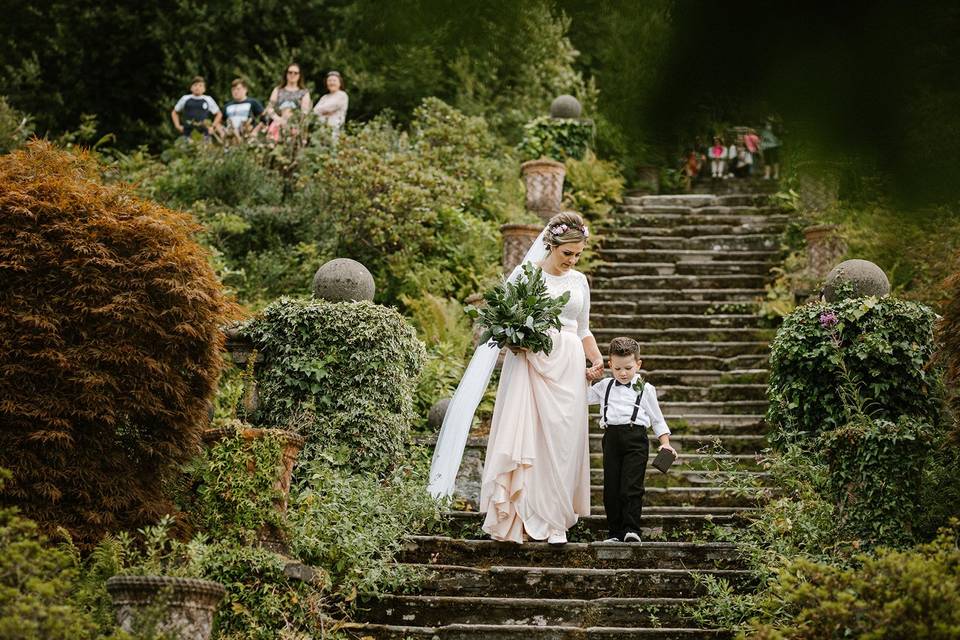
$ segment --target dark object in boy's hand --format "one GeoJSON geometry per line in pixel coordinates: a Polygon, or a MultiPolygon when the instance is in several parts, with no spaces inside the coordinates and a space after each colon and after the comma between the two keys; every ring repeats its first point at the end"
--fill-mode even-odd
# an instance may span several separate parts
{"type": "Polygon", "coordinates": [[[675,456],[667,449],[660,449],[652,464],[656,468],[662,472],[666,473],[675,460],[675,456]]]}

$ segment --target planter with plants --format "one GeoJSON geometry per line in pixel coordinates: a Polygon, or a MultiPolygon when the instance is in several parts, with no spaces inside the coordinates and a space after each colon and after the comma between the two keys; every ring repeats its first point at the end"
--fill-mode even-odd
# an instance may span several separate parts
{"type": "Polygon", "coordinates": [[[199,542],[184,543],[171,539],[168,534],[175,521],[166,515],[157,525],[139,530],[143,537],[143,547],[138,547],[131,536],[122,533],[117,539],[122,566],[120,573],[107,580],[106,588],[116,608],[117,620],[122,630],[140,637],[162,635],[180,640],[207,640],[212,632],[214,615],[226,591],[219,583],[199,578],[202,574],[201,562],[206,545],[199,542]]]}

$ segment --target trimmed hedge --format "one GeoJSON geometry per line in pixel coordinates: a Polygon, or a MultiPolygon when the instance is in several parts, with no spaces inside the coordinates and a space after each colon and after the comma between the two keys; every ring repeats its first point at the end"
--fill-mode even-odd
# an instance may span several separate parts
{"type": "Polygon", "coordinates": [[[411,325],[395,310],[368,302],[332,302],[281,298],[243,326],[242,333],[250,338],[265,360],[258,373],[260,406],[252,420],[262,426],[296,428],[308,439],[301,461],[322,458],[334,464],[382,473],[401,460],[411,425],[415,422],[413,399],[426,351],[411,325]]]}
{"type": "Polygon", "coordinates": [[[114,530],[137,528],[171,510],[163,486],[196,449],[222,366],[220,326],[235,314],[209,264],[208,255],[192,238],[199,230],[190,217],[133,196],[128,188],[100,184],[98,166],[88,156],[67,154],[44,142],[34,142],[23,150],[0,158],[0,465],[11,469],[13,478],[0,494],[3,502],[17,505],[46,532],[62,525],[83,546],[114,530]]]}

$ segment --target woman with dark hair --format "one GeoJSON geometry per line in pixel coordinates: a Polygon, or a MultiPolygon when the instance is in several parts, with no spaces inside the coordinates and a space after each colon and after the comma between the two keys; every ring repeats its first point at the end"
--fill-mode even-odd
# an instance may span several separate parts
{"type": "Polygon", "coordinates": [[[280,126],[285,125],[289,116],[298,110],[304,113],[309,113],[312,104],[309,92],[304,83],[300,67],[297,63],[291,63],[286,68],[283,79],[272,91],[267,108],[267,115],[280,126]]]}
{"type": "Polygon", "coordinates": [[[347,93],[343,89],[343,80],[341,74],[337,71],[331,71],[326,75],[325,84],[328,92],[319,99],[313,110],[314,115],[319,116],[320,120],[330,126],[333,130],[333,138],[336,143],[340,130],[344,124],[349,102],[347,93]]]}

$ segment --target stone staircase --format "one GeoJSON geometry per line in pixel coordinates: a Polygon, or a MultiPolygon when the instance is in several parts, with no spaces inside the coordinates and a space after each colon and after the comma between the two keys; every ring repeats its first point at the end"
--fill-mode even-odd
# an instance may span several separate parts
{"type": "MultiPolygon", "coordinates": [[[[642,545],[603,543],[607,531],[603,517],[601,435],[592,412],[590,441],[593,513],[569,532],[569,544],[556,548],[541,542],[513,545],[483,539],[480,513],[451,512],[451,536],[413,536],[407,542],[399,561],[423,569],[427,574],[419,594],[381,596],[364,614],[365,623],[349,625],[347,630],[361,637],[466,639],[571,638],[719,638],[728,635],[718,630],[696,628],[691,612],[703,590],[702,575],[726,578],[735,589],[752,583],[733,545],[712,540],[715,530],[737,526],[756,503],[721,486],[721,476],[762,483],[766,477],[755,455],[766,446],[764,415],[768,344],[774,333],[753,313],[771,268],[779,261],[779,234],[787,221],[760,193],[728,195],[626,196],[603,240],[599,264],[593,268],[591,325],[602,351],[614,336],[627,335],[641,341],[644,375],[655,385],[680,458],[667,475],[648,467],[642,545]]],[[[474,438],[471,445],[482,448],[485,439],[474,438]]],[[[651,455],[657,451],[651,435],[651,455]]]]}

